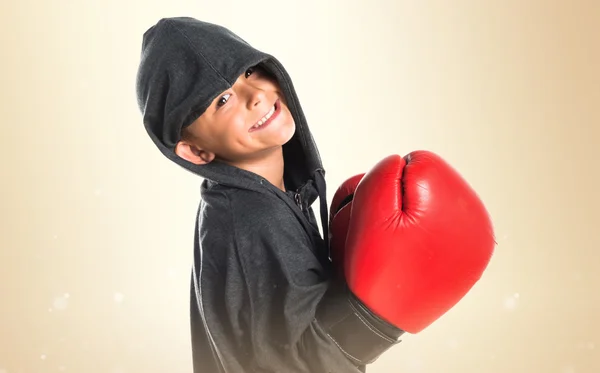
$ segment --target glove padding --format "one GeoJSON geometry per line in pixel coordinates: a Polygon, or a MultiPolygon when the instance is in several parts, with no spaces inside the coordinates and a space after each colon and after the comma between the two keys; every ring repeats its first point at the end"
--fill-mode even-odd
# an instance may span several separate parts
{"type": "Polygon", "coordinates": [[[362,178],[354,194],[346,239],[344,265],[345,279],[350,290],[369,310],[390,324],[412,334],[418,333],[431,324],[458,303],[481,277],[491,258],[495,245],[493,230],[489,214],[473,189],[452,167],[437,155],[426,151],[415,151],[404,157],[393,155],[382,160],[362,178]]]}

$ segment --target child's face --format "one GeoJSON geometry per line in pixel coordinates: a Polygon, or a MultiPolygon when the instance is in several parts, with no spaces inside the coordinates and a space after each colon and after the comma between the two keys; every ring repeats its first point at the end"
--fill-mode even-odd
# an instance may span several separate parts
{"type": "Polygon", "coordinates": [[[291,139],[295,130],[295,123],[282,94],[276,80],[269,75],[261,68],[257,67],[249,70],[240,76],[231,88],[218,96],[198,119],[187,128],[187,134],[178,145],[176,151],[179,155],[197,164],[207,163],[216,158],[234,164],[259,159],[271,150],[280,147],[291,139]]]}

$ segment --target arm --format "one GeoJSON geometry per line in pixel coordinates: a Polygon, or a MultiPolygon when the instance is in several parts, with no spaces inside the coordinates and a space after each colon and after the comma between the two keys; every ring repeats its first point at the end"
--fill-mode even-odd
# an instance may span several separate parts
{"type": "Polygon", "coordinates": [[[235,234],[233,240],[246,291],[247,302],[238,308],[236,317],[242,320],[240,328],[247,331],[238,343],[242,349],[241,355],[248,356],[259,371],[272,372],[358,372],[396,343],[402,332],[398,329],[382,323],[357,302],[342,282],[331,280],[332,274],[322,267],[314,251],[319,242],[312,242],[295,217],[286,207],[280,209],[272,206],[272,200],[245,199],[241,205],[237,200],[241,195],[227,207],[231,214],[235,234]]]}
{"type": "Polygon", "coordinates": [[[345,287],[331,281],[329,270],[323,268],[314,251],[319,242],[313,243],[288,209],[271,208],[274,201],[250,199],[245,195],[229,196],[225,193],[205,193],[206,202],[200,212],[200,232],[195,264],[196,270],[198,308],[203,316],[196,324],[195,335],[202,335],[202,328],[207,328],[209,336],[205,342],[199,341],[196,361],[203,367],[211,353],[223,363],[227,371],[266,372],[361,372],[368,359],[358,360],[347,355],[359,348],[365,348],[369,356],[373,356],[372,334],[380,336],[376,330],[365,326],[365,317],[356,312],[345,287]],[[212,351],[208,347],[212,345],[217,347],[212,351]]]}
{"type": "Polygon", "coordinates": [[[342,304],[347,303],[337,295],[336,287],[328,279],[329,274],[324,273],[304,232],[291,214],[284,216],[278,212],[262,215],[257,220],[241,211],[232,211],[235,218],[236,235],[235,240],[247,289],[248,305],[238,311],[243,321],[242,328],[248,331],[242,346],[244,352],[253,357],[255,369],[262,372],[359,372],[359,363],[348,358],[329,334],[331,327],[330,323],[335,322],[335,315],[331,312],[338,302],[342,304]],[[248,227],[249,220],[254,222],[248,227]]]}

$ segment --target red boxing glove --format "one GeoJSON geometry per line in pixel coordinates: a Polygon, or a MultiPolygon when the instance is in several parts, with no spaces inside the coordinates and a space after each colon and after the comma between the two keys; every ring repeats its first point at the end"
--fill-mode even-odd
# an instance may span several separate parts
{"type": "Polygon", "coordinates": [[[415,151],[403,158],[397,155],[388,156],[367,173],[357,186],[352,203],[348,233],[345,237],[344,270],[349,289],[372,312],[395,327],[412,334],[420,332],[458,303],[481,277],[491,258],[495,245],[492,223],[484,205],[470,186],[455,170],[437,155],[426,151],[415,151]]]}
{"type": "Polygon", "coordinates": [[[336,191],[333,198],[330,209],[330,227],[329,231],[330,251],[330,258],[334,266],[336,273],[343,277],[344,255],[347,234],[353,195],[358,184],[365,174],[363,173],[351,177],[344,182],[340,186],[336,191]]]}

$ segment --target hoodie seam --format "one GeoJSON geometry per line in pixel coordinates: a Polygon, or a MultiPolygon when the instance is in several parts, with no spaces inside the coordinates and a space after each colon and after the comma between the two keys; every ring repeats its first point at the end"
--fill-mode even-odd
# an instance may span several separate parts
{"type": "MultiPolygon", "coordinates": [[[[218,77],[227,83],[230,87],[233,83],[226,79],[214,66],[206,57],[203,53],[197,50],[192,42],[186,34],[180,29],[175,25],[168,23],[169,27],[171,27],[183,37],[186,41],[191,50],[195,55],[203,60],[218,77]]],[[[203,103],[200,104],[192,105],[182,124],[184,128],[189,125],[198,116],[198,112],[202,111],[203,103]]]]}
{"type": "Polygon", "coordinates": [[[185,33],[176,26],[171,24],[172,23],[168,23],[169,27],[171,27],[176,31],[181,34],[188,44],[190,48],[197,56],[202,58],[218,76],[229,84],[231,85],[231,82],[228,81],[213,65],[204,55],[204,54],[198,51],[194,46],[194,45],[185,33]]]}

